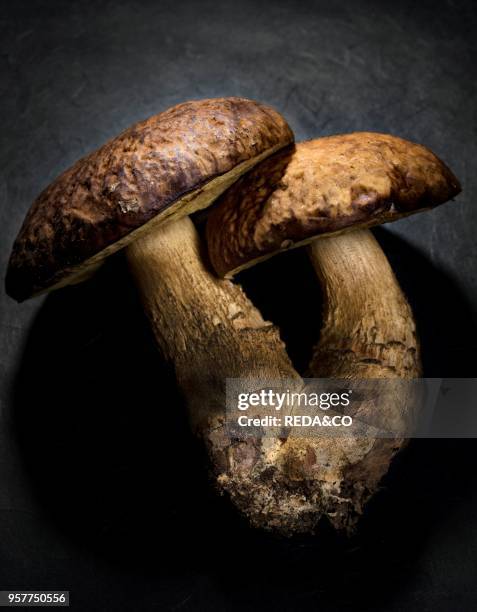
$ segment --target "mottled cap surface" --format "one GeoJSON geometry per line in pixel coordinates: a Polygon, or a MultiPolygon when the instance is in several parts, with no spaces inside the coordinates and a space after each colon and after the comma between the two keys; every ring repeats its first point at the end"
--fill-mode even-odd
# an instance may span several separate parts
{"type": "Polygon", "coordinates": [[[21,300],[50,287],[74,272],[82,263],[101,252],[166,210],[182,196],[203,186],[214,178],[230,171],[236,166],[273,148],[277,150],[293,141],[293,134],[282,116],[270,107],[243,98],[223,98],[187,102],[176,106],[131,127],[96,151],[80,160],[46,188],[30,208],[13,248],[6,279],[7,292],[14,298],[21,300]]]}
{"type": "Polygon", "coordinates": [[[297,144],[286,148],[262,162],[225,192],[210,213],[207,226],[207,236],[210,258],[217,273],[222,276],[229,276],[259,260],[277,252],[305,243],[316,237],[359,227],[366,227],[394,220],[406,215],[441,204],[458,194],[460,190],[459,182],[446,165],[426,147],[390,135],[363,132],[327,137],[297,144]]]}

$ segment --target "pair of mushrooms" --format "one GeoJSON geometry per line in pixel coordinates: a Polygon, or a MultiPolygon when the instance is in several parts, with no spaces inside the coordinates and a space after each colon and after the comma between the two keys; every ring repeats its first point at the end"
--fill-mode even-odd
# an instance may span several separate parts
{"type": "Polygon", "coordinates": [[[189,409],[192,426],[207,444],[215,481],[254,525],[288,534],[313,530],[323,515],[338,529],[350,531],[404,440],[364,438],[290,438],[229,439],[225,426],[225,378],[289,379],[300,389],[303,381],[293,367],[277,329],[260,314],[238,285],[227,279],[240,270],[285,249],[306,244],[325,296],[324,324],[307,373],[311,376],[337,378],[412,378],[420,375],[419,349],[413,317],[386,258],[368,228],[445,202],[461,191],[457,180],[446,166],[427,148],[395,137],[369,132],[323,138],[294,145],[292,131],[276,110],[241,97],[186,102],[134,126],[67,170],[40,195],[29,211],[13,247],[6,280],[7,292],[18,300],[87,279],[107,256],[123,248],[159,347],[172,364],[189,409]],[[207,216],[208,257],[190,215],[220,199],[207,216]]]}

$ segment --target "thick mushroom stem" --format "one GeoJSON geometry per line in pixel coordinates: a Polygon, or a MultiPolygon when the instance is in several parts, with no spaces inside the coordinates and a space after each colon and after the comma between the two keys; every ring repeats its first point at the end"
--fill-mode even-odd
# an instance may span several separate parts
{"type": "Polygon", "coordinates": [[[227,491],[235,503],[254,523],[269,521],[263,509],[269,497],[269,485],[260,477],[271,465],[281,442],[277,438],[238,440],[230,440],[224,427],[226,378],[293,379],[300,388],[301,380],[291,364],[277,330],[271,323],[265,321],[238,285],[226,280],[221,280],[211,273],[204,264],[200,239],[191,220],[187,217],[163,225],[128,246],[126,252],[129,265],[138,287],[157,342],[165,357],[173,364],[179,386],[187,402],[193,428],[205,441],[212,461],[214,474],[220,488],[227,491]]]}
{"type": "Polygon", "coordinates": [[[419,348],[413,316],[409,305],[398,284],[386,257],[370,230],[363,229],[315,240],[309,247],[309,255],[321,282],[325,298],[324,319],[320,340],[315,348],[310,370],[314,376],[337,378],[413,378],[419,376],[420,370],[419,348]]]}
{"type": "MultiPolygon", "coordinates": [[[[372,495],[402,441],[364,438],[313,438],[291,437],[286,440],[271,437],[231,441],[224,427],[224,386],[226,377],[292,379],[301,390],[302,382],[290,362],[276,329],[264,320],[239,287],[229,281],[217,279],[206,267],[198,235],[189,218],[162,225],[127,248],[127,258],[139,289],[157,341],[164,355],[173,363],[179,385],[186,398],[194,430],[206,443],[217,483],[254,525],[288,534],[313,530],[321,516],[326,516],[338,530],[352,530],[367,498],[372,495]]],[[[365,231],[316,242],[312,247],[312,259],[322,281],[328,304],[323,331],[311,368],[313,376],[343,378],[375,378],[393,376],[416,376],[420,369],[412,315],[384,255],[370,233],[365,231]],[[409,352],[401,347],[409,341],[409,352]]]]}
{"type": "MultiPolygon", "coordinates": [[[[315,240],[309,247],[310,257],[321,282],[325,301],[323,329],[309,367],[309,375],[318,378],[353,379],[359,384],[359,379],[414,378],[420,375],[419,349],[412,312],[379,245],[369,230],[357,230],[349,233],[315,240]]],[[[307,467],[314,484],[309,484],[309,499],[316,499],[317,514],[325,515],[337,530],[352,532],[366,502],[377,489],[395,454],[407,441],[403,438],[371,437],[342,437],[309,441],[308,455],[317,459],[307,467]]],[[[394,426],[405,427],[414,408],[413,388],[405,385],[399,386],[379,386],[379,415],[374,404],[365,404],[352,414],[356,417],[391,430],[394,426]]],[[[303,440],[289,438],[282,451],[290,460],[299,461],[303,454],[303,440]]]]}

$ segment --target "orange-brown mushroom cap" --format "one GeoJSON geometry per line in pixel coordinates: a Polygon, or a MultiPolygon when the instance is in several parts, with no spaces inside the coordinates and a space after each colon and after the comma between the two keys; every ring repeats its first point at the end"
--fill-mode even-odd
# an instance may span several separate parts
{"type": "Polygon", "coordinates": [[[331,136],[305,142],[284,149],[261,163],[235,183],[219,200],[217,204],[210,212],[207,225],[207,236],[210,259],[218,275],[229,277],[246,267],[277,252],[309,242],[317,237],[360,227],[368,227],[386,222],[442,204],[460,193],[459,182],[447,166],[428,148],[394,136],[367,132],[359,132],[346,135],[331,136]]]}
{"type": "Polygon", "coordinates": [[[243,166],[245,171],[250,160],[258,160],[293,142],[293,133],[281,115],[268,106],[243,98],[221,98],[186,102],[176,106],[131,127],[96,151],[80,160],[46,188],[33,204],[14,243],[6,278],[6,292],[19,301],[49,288],[70,282],[69,278],[81,279],[84,268],[93,269],[104,257],[127,244],[134,236],[134,232],[160,215],[166,217],[177,203],[176,217],[185,215],[210,204],[216,195],[196,200],[196,208],[184,196],[202,189],[214,179],[243,166]]]}

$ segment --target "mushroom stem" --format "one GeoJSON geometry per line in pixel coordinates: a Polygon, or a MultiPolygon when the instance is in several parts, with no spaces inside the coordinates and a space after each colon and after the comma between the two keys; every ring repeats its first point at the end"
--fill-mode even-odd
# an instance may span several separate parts
{"type": "MultiPolygon", "coordinates": [[[[178,383],[185,396],[194,430],[206,442],[216,482],[254,525],[288,533],[312,530],[321,516],[325,515],[337,529],[351,530],[365,503],[377,486],[402,442],[388,439],[316,438],[291,437],[286,440],[274,437],[230,439],[224,426],[225,378],[231,377],[296,380],[296,389],[302,389],[302,381],[292,366],[276,328],[264,320],[237,284],[216,278],[205,265],[199,237],[191,220],[185,218],[162,225],[127,247],[127,259],[139,289],[157,341],[164,355],[174,366],[178,383]]],[[[412,315],[381,249],[368,231],[356,231],[342,236],[317,240],[310,248],[313,263],[322,281],[327,304],[323,332],[312,362],[311,375],[319,377],[356,378],[412,377],[419,373],[419,359],[412,315]]]]}
{"type": "Polygon", "coordinates": [[[321,281],[325,299],[324,320],[320,340],[315,348],[310,370],[314,376],[336,378],[413,378],[420,375],[419,349],[414,320],[410,307],[399,286],[387,259],[370,230],[362,229],[315,240],[308,248],[311,261],[321,281]]]}
{"type": "MultiPolygon", "coordinates": [[[[309,368],[309,375],[319,378],[353,379],[359,387],[359,379],[412,378],[420,375],[419,349],[412,313],[382,250],[369,230],[357,230],[340,235],[317,239],[308,247],[311,260],[321,282],[325,303],[323,328],[309,368]]],[[[307,498],[315,501],[315,517],[311,522],[311,527],[320,514],[327,516],[336,529],[352,532],[366,502],[377,489],[395,454],[407,441],[402,438],[340,437],[334,439],[317,439],[309,441],[308,454],[317,460],[308,470],[315,480],[309,481],[307,498]]],[[[379,421],[387,430],[407,423],[415,406],[412,387],[390,385],[390,389],[378,385],[379,401],[379,415],[374,402],[361,405],[352,411],[353,416],[372,423],[379,421]]],[[[298,464],[304,455],[303,440],[290,439],[283,445],[282,454],[298,464]]]]}
{"type": "Polygon", "coordinates": [[[281,445],[279,439],[266,439],[230,440],[224,427],[226,378],[293,379],[300,387],[301,379],[292,366],[277,330],[271,323],[264,321],[260,313],[248,299],[240,287],[230,281],[219,279],[208,270],[204,262],[199,236],[190,218],[185,218],[162,225],[127,247],[126,252],[129,266],[137,284],[157,342],[167,360],[173,364],[178,384],[185,397],[194,431],[205,439],[213,465],[213,471],[220,487],[228,492],[239,508],[253,520],[262,510],[265,486],[258,476],[270,466],[275,448],[281,445]]]}

